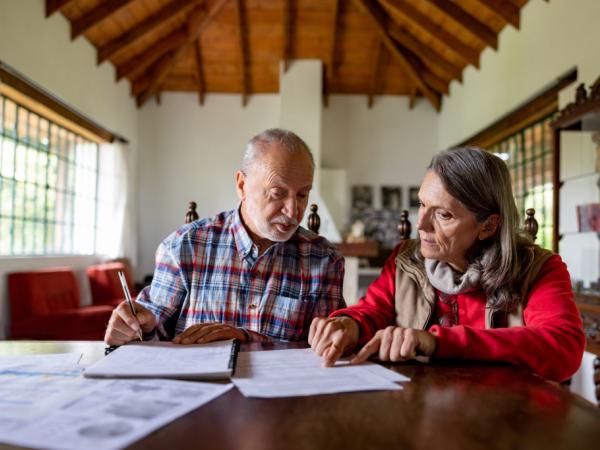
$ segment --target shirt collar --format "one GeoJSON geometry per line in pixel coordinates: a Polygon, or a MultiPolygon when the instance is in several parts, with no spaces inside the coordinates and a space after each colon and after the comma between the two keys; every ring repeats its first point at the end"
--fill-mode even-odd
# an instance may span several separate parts
{"type": "Polygon", "coordinates": [[[240,211],[241,207],[241,202],[236,209],[233,215],[232,220],[232,230],[234,237],[236,245],[237,250],[243,258],[246,258],[252,251],[255,245],[248,233],[244,224],[242,220],[240,211]]]}

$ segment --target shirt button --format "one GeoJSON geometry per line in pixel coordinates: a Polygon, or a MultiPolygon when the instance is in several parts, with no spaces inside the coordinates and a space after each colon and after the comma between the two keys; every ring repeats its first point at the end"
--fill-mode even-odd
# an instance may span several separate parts
{"type": "Polygon", "coordinates": [[[250,309],[254,309],[258,306],[257,305],[253,303],[248,306],[249,308],[250,309]]]}

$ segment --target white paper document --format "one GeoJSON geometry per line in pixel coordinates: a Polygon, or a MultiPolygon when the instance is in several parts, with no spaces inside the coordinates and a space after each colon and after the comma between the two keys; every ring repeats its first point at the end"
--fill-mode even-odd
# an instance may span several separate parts
{"type": "Polygon", "coordinates": [[[78,363],[82,357],[81,353],[71,352],[73,353],[49,354],[13,355],[0,355],[0,374],[18,374],[22,373],[39,374],[57,374],[66,372],[73,375],[79,375],[83,369],[78,363]]]}
{"type": "Polygon", "coordinates": [[[196,345],[180,345],[169,342],[133,342],[118,348],[85,370],[84,376],[88,377],[111,378],[164,378],[187,379],[228,379],[232,374],[237,346],[232,340],[196,345]]]}
{"type": "Polygon", "coordinates": [[[61,375],[43,375],[22,373],[0,375],[0,442],[34,448],[74,450],[84,449],[105,450],[121,449],[179,417],[201,406],[229,390],[233,385],[170,380],[101,380],[87,379],[81,376],[61,375]]]}
{"type": "Polygon", "coordinates": [[[302,396],[358,391],[385,390],[396,390],[403,388],[394,382],[411,380],[407,377],[370,362],[359,365],[350,365],[347,360],[338,361],[334,367],[326,368],[322,367],[322,360],[310,349],[294,349],[290,350],[280,350],[245,352],[239,353],[235,375],[232,380],[245,397],[259,397],[268,398],[302,396]]]}

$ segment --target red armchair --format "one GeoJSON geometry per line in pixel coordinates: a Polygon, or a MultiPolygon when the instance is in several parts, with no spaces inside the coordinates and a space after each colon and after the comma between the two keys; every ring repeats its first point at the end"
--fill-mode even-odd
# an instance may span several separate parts
{"type": "Polygon", "coordinates": [[[109,306],[80,306],[80,296],[74,273],[69,268],[54,268],[40,271],[14,273],[8,274],[8,284],[11,313],[11,338],[58,340],[102,340],[113,308],[109,306]]]}
{"type": "Polygon", "coordinates": [[[124,272],[129,289],[133,299],[135,299],[136,294],[131,273],[127,265],[122,262],[114,262],[91,266],[87,270],[93,305],[109,305],[114,307],[124,300],[125,296],[118,276],[119,271],[124,272]]]}

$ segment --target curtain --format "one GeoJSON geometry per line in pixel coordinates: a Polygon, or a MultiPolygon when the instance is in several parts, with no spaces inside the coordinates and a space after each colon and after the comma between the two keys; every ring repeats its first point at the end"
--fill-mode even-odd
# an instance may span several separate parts
{"type": "Polygon", "coordinates": [[[100,145],[99,157],[98,201],[97,216],[96,253],[109,259],[122,258],[127,258],[134,268],[137,263],[137,242],[135,217],[134,186],[133,165],[131,160],[133,156],[127,144],[115,142],[115,143],[100,145]]]}

